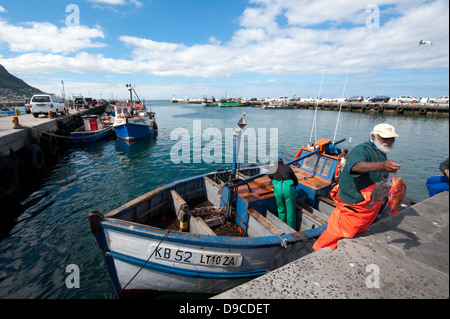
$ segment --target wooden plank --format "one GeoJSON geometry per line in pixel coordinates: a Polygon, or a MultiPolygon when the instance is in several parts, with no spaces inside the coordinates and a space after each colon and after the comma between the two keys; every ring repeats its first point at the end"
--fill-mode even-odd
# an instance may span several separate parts
{"type": "Polygon", "coordinates": [[[191,221],[193,220],[196,222],[194,223],[191,222],[190,228],[190,231],[199,234],[204,234],[212,236],[216,236],[216,235],[212,229],[200,218],[198,217],[194,217],[196,218],[191,218],[191,221]]]}
{"type": "Polygon", "coordinates": [[[205,184],[205,190],[207,199],[214,205],[216,206],[220,206],[220,196],[218,193],[220,186],[211,179],[205,176],[204,178],[205,184]]]}
{"type": "Polygon", "coordinates": [[[247,211],[250,216],[254,218],[257,222],[272,234],[275,235],[281,235],[285,233],[280,229],[273,223],[263,216],[253,208],[249,208],[247,211]]]}
{"type": "Polygon", "coordinates": [[[327,203],[328,204],[334,207],[336,207],[336,204],[332,199],[319,195],[318,198],[320,200],[327,203]]]}
{"type": "Polygon", "coordinates": [[[328,222],[320,218],[309,212],[309,211],[297,204],[296,207],[296,208],[304,214],[308,216],[313,219],[322,224],[326,224],[328,222]]]}
{"type": "Polygon", "coordinates": [[[285,233],[288,234],[296,232],[296,231],[269,211],[267,209],[266,215],[266,219],[267,219],[272,222],[285,233]]]}
{"type": "Polygon", "coordinates": [[[331,185],[331,182],[320,177],[296,168],[294,171],[298,179],[299,183],[305,186],[314,190],[318,190],[324,187],[331,185]]]}

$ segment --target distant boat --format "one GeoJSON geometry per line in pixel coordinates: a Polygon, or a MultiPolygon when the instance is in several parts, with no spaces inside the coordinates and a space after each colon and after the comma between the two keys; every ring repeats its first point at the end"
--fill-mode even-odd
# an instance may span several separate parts
{"type": "Polygon", "coordinates": [[[204,98],[201,104],[203,105],[201,106],[219,106],[219,102],[213,97],[209,99],[206,97],[204,97],[204,98]]]}
{"type": "Polygon", "coordinates": [[[225,99],[221,99],[218,105],[220,106],[218,107],[234,107],[232,106],[238,107],[247,106],[249,105],[248,102],[244,102],[241,100],[239,100],[229,101],[225,99]]]}
{"type": "Polygon", "coordinates": [[[132,92],[135,92],[131,85],[127,85],[130,91],[130,102],[116,102],[115,107],[115,118],[113,126],[117,136],[119,138],[129,142],[135,140],[152,136],[157,129],[157,126],[154,112],[147,112],[146,109],[145,103],[137,102],[133,101],[132,96],[132,92]]]}
{"type": "Polygon", "coordinates": [[[75,143],[92,142],[98,141],[103,139],[111,135],[113,129],[112,125],[113,123],[107,119],[101,119],[100,116],[83,116],[83,126],[82,126],[73,132],[71,132],[72,141],[75,143]]]}

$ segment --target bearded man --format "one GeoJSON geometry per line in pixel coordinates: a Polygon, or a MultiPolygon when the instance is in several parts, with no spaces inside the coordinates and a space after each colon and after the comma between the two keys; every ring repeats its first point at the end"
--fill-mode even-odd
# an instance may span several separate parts
{"type": "Polygon", "coordinates": [[[392,153],[395,140],[399,136],[392,125],[384,123],[375,126],[370,134],[370,141],[356,146],[349,154],[348,159],[342,171],[339,179],[339,183],[331,192],[331,196],[337,205],[330,217],[327,228],[312,247],[316,250],[326,247],[336,248],[338,240],[342,238],[353,238],[356,234],[365,230],[375,219],[381,207],[381,200],[376,203],[372,208],[367,207],[371,200],[371,195],[375,185],[383,179],[388,177],[389,173],[394,173],[402,166],[387,158],[387,154],[392,153]]]}

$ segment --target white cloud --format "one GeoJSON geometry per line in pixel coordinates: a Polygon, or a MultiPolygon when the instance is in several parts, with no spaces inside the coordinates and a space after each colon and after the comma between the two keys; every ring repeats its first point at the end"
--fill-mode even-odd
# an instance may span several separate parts
{"type": "MultiPolygon", "coordinates": [[[[251,0],[251,6],[244,11],[239,19],[241,26],[227,42],[221,42],[212,36],[207,44],[186,45],[181,43],[162,42],[126,35],[119,38],[122,43],[131,49],[131,59],[113,59],[101,54],[96,55],[78,51],[89,47],[105,45],[94,41],[98,38],[104,39],[104,33],[98,28],[60,29],[47,23],[31,23],[26,26],[12,26],[0,20],[0,40],[9,44],[12,51],[26,53],[10,59],[0,58],[0,63],[17,73],[70,71],[79,72],[107,72],[128,73],[139,72],[162,76],[211,77],[227,77],[233,74],[248,72],[271,75],[290,74],[321,74],[325,63],[327,73],[344,74],[349,63],[351,73],[373,73],[383,69],[416,69],[448,67],[449,43],[449,6],[446,0],[427,1],[423,0],[366,0],[362,1],[344,0],[339,1],[321,0],[251,0]],[[365,10],[367,4],[377,4],[381,7],[382,22],[379,28],[372,29],[364,25],[368,14],[365,10]],[[434,46],[418,47],[419,39],[433,40],[434,46]],[[285,16],[288,24],[282,27],[278,23],[280,16],[285,16]],[[57,43],[54,49],[48,49],[43,43],[57,43]],[[60,55],[70,53],[77,54],[73,56],[60,55]]],[[[118,5],[126,0],[96,0],[118,5]]]]}
{"type": "Polygon", "coordinates": [[[40,52],[63,53],[75,52],[83,49],[97,47],[104,47],[105,43],[95,42],[92,39],[100,38],[104,39],[104,33],[98,28],[90,28],[86,26],[74,26],[63,28],[59,28],[51,23],[29,22],[20,26],[12,25],[0,19],[0,42],[5,42],[9,45],[11,52],[40,52]]]}
{"type": "Polygon", "coordinates": [[[140,1],[136,0],[128,0],[130,1],[122,0],[88,0],[91,2],[98,4],[115,5],[119,5],[132,4],[138,7],[142,6],[142,4],[140,1]]]}
{"type": "Polygon", "coordinates": [[[0,5],[0,13],[3,13],[8,11],[4,8],[4,7],[0,5]]]}

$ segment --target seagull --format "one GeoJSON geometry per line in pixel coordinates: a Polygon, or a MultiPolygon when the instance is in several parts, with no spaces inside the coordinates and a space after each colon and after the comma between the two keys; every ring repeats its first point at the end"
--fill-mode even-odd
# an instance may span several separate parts
{"type": "Polygon", "coordinates": [[[426,41],[420,40],[419,42],[419,46],[428,44],[432,45],[434,44],[430,41],[426,41]]]}

